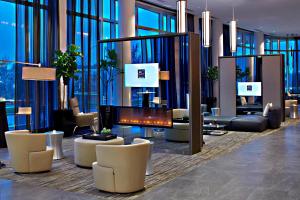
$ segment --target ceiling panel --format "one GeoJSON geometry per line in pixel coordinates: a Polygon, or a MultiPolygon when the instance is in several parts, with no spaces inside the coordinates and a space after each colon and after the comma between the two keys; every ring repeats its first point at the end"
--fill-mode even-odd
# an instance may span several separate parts
{"type": "MultiPolygon", "coordinates": [[[[224,22],[224,23],[228,23],[232,17],[232,7],[236,8],[235,9],[235,14],[238,21],[239,27],[252,30],[259,30],[264,32],[268,34],[281,35],[285,36],[288,34],[300,35],[300,0],[208,0],[208,8],[212,13],[213,17],[217,18],[224,22]]],[[[200,16],[205,7],[205,0],[188,0],[188,9],[194,14],[200,16]]],[[[174,9],[176,9],[176,0],[148,0],[148,1],[156,4],[174,9]]]]}

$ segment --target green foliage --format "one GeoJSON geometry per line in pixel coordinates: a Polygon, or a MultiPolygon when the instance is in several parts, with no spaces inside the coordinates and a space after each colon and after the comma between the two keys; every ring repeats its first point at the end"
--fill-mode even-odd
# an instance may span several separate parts
{"type": "Polygon", "coordinates": [[[103,134],[111,134],[111,129],[108,129],[104,127],[101,131],[100,133],[103,134]]]}
{"type": "Polygon", "coordinates": [[[60,50],[59,50],[55,52],[55,57],[53,62],[53,66],[55,66],[57,68],[56,73],[57,78],[63,77],[65,86],[66,85],[68,85],[70,79],[74,78],[76,81],[78,78],[78,76],[76,76],[77,71],[78,73],[77,64],[77,57],[81,57],[83,56],[80,51],[80,48],[77,46],[73,44],[72,43],[69,47],[68,45],[67,51],[63,52],[60,50]]]}
{"type": "Polygon", "coordinates": [[[242,71],[242,70],[237,64],[236,69],[236,74],[237,80],[241,81],[245,78],[246,78],[246,82],[247,81],[250,75],[250,71],[249,67],[246,67],[245,71],[242,71]]]}
{"type": "Polygon", "coordinates": [[[102,72],[102,76],[100,77],[105,88],[106,104],[108,100],[107,98],[109,84],[116,78],[118,74],[122,73],[121,69],[118,66],[118,56],[115,50],[112,50],[106,49],[106,54],[105,59],[100,60],[100,69],[102,72]]]}
{"type": "Polygon", "coordinates": [[[218,71],[218,67],[216,66],[212,66],[208,68],[207,73],[207,78],[212,81],[218,80],[219,73],[218,71]]]}

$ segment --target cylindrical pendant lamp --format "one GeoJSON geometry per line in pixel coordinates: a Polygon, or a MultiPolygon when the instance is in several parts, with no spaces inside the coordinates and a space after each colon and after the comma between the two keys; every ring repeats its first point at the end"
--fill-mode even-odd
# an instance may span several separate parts
{"type": "Polygon", "coordinates": [[[178,0],[177,3],[177,32],[180,33],[185,33],[186,31],[186,12],[187,0],[178,0]]]}

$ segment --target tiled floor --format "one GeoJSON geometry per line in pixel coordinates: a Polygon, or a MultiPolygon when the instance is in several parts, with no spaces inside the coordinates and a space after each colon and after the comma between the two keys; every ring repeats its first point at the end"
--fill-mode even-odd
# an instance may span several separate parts
{"type": "MultiPolygon", "coordinates": [[[[255,140],[250,143],[231,153],[210,161],[187,174],[155,189],[150,191],[146,191],[140,199],[160,199],[183,199],[187,200],[192,199],[217,200],[262,200],[266,199],[275,200],[279,199],[284,200],[300,199],[300,124],[288,127],[268,136],[255,140]]],[[[53,199],[92,199],[93,197],[71,193],[40,187],[34,187],[5,180],[0,180],[0,200],[9,199],[15,200],[24,199],[40,199],[44,200],[53,199]]]]}
{"type": "Polygon", "coordinates": [[[192,199],[215,200],[295,200],[300,199],[300,123],[296,126],[288,127],[274,134],[256,140],[246,145],[234,152],[213,160],[189,173],[170,182],[157,189],[144,194],[141,199],[156,199],[183,199],[187,200],[192,199]]]}

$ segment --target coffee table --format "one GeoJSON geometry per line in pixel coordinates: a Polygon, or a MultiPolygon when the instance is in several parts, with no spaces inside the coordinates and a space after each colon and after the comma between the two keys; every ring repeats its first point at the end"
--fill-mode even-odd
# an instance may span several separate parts
{"type": "Polygon", "coordinates": [[[47,134],[47,145],[51,147],[54,151],[53,158],[55,160],[63,159],[64,158],[62,146],[62,142],[64,134],[64,132],[62,131],[57,131],[53,130],[55,131],[51,131],[44,133],[47,134]]]}
{"type": "Polygon", "coordinates": [[[203,127],[203,133],[209,135],[214,135],[218,136],[226,134],[227,133],[226,129],[225,131],[226,125],[212,124],[204,124],[203,127]]]}

